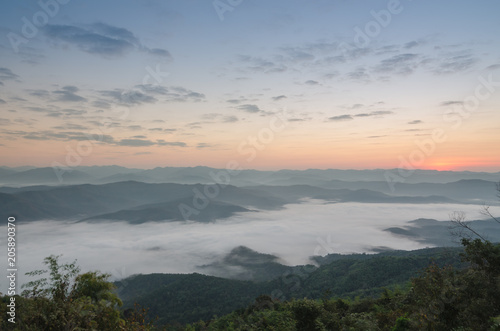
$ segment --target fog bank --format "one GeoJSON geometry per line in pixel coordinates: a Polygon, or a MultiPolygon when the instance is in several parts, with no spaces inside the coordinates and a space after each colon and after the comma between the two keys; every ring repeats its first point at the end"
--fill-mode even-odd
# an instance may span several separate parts
{"type": "MultiPolygon", "coordinates": [[[[411,250],[429,246],[382,231],[387,227],[404,225],[409,221],[419,218],[432,218],[441,221],[449,221],[449,214],[454,211],[465,211],[470,219],[483,219],[479,212],[481,205],[432,204],[428,205],[343,203],[329,204],[315,199],[300,204],[286,205],[286,209],[275,211],[263,211],[238,214],[230,218],[212,223],[180,222],[150,222],[139,225],[131,225],[125,222],[77,223],[54,221],[42,221],[17,225],[17,239],[18,288],[26,279],[24,273],[41,267],[43,258],[52,254],[63,254],[61,261],[70,262],[76,258],[83,271],[94,270],[110,273],[114,280],[139,273],[181,273],[200,272],[197,266],[211,263],[237,246],[243,245],[259,252],[273,254],[281,258],[282,263],[292,265],[308,263],[309,256],[331,253],[371,252],[373,248],[382,247],[411,250]]],[[[6,293],[6,279],[1,279],[0,292],[6,293]]],[[[6,231],[2,231],[1,241],[5,243],[6,231]]]]}

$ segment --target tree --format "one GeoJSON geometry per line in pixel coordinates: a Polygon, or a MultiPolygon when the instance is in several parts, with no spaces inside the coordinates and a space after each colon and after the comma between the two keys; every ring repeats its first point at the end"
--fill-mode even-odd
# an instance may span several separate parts
{"type": "Polygon", "coordinates": [[[73,263],[59,264],[59,256],[52,255],[44,259],[44,263],[49,269],[31,271],[26,274],[33,277],[40,276],[42,277],[23,285],[25,289],[16,301],[19,301],[17,330],[126,330],[126,321],[120,317],[120,312],[118,308],[123,303],[113,291],[114,285],[108,279],[110,275],[97,272],[90,272],[79,274],[80,270],[75,261],[73,263]]]}
{"type": "MultiPolygon", "coordinates": [[[[412,319],[419,329],[438,330],[444,329],[479,330],[493,330],[496,318],[500,315],[500,244],[492,243],[474,229],[465,219],[465,214],[461,212],[456,212],[451,215],[456,235],[461,236],[461,242],[465,249],[462,258],[470,266],[463,270],[455,270],[450,267],[440,268],[435,265],[428,267],[421,276],[412,281],[413,286],[409,294],[409,299],[412,304],[412,319]]],[[[483,207],[483,214],[500,223],[499,219],[492,215],[488,207],[483,207]]],[[[498,195],[500,198],[500,182],[497,186],[498,195]]]]}

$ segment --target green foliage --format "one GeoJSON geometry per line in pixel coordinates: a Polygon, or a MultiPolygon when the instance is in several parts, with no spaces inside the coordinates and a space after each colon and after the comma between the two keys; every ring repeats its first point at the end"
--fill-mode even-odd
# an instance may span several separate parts
{"type": "Polygon", "coordinates": [[[286,272],[276,279],[265,282],[256,282],[232,280],[196,274],[163,274],[137,275],[116,283],[125,308],[132,308],[136,302],[142,306],[150,308],[148,314],[150,319],[158,316],[157,325],[180,323],[192,323],[200,320],[210,320],[215,315],[221,316],[246,307],[261,294],[269,295],[282,301],[295,298],[328,299],[332,297],[353,298],[357,296],[364,297],[377,297],[387,288],[392,290],[407,288],[411,277],[417,276],[421,270],[434,260],[439,265],[452,264],[460,267],[460,256],[461,248],[434,248],[409,252],[397,251],[378,254],[358,254],[339,256],[318,268],[297,267],[291,272],[286,272]]]}
{"type": "Polygon", "coordinates": [[[413,306],[412,316],[419,327],[430,329],[462,328],[474,330],[486,330],[493,326],[492,318],[500,314],[500,280],[499,257],[500,245],[476,239],[472,241],[468,240],[462,240],[465,248],[464,260],[470,263],[470,267],[464,270],[456,270],[450,267],[442,268],[433,265],[426,269],[421,277],[414,279],[412,289],[408,296],[413,306]]]}
{"type": "Polygon", "coordinates": [[[435,262],[426,267],[418,277],[414,277],[411,283],[411,288],[403,290],[397,288],[393,291],[386,289],[376,298],[369,297],[350,299],[329,299],[323,296],[322,300],[300,299],[281,303],[266,296],[259,297],[253,305],[222,317],[188,326],[187,330],[273,330],[278,323],[270,324],[269,321],[286,321],[287,330],[391,330],[395,331],[418,330],[500,330],[500,290],[499,255],[500,245],[482,241],[463,241],[465,247],[464,260],[470,267],[457,269],[449,265],[442,267],[435,262]],[[255,306],[265,307],[266,314],[255,306]]]}
{"type": "MultiPolygon", "coordinates": [[[[27,275],[41,278],[31,281],[23,286],[24,290],[21,296],[16,296],[16,324],[9,323],[4,319],[1,325],[1,330],[137,330],[142,328],[135,328],[132,320],[126,320],[122,318],[118,307],[122,305],[121,301],[113,291],[115,287],[113,283],[108,282],[109,275],[96,272],[90,272],[79,274],[80,269],[75,263],[59,264],[59,256],[49,256],[43,261],[48,270],[38,270],[27,273],[27,275]]],[[[6,317],[6,302],[11,299],[5,295],[2,299],[1,311],[6,317]]],[[[136,326],[141,326],[145,323],[136,323],[136,326]]],[[[141,330],[148,330],[146,327],[141,330]]]]}

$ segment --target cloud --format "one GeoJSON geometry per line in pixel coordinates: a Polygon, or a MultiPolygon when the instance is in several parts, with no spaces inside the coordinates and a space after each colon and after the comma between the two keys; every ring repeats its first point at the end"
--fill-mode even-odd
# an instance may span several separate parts
{"type": "Polygon", "coordinates": [[[254,72],[267,73],[280,73],[286,71],[287,67],[285,65],[277,63],[274,61],[269,60],[257,57],[255,57],[244,55],[242,55],[237,58],[246,65],[246,69],[254,72]]]}
{"type": "Polygon", "coordinates": [[[376,55],[380,55],[392,53],[398,53],[399,49],[399,46],[397,45],[386,45],[376,49],[375,52],[376,55]]]}
{"type": "Polygon", "coordinates": [[[171,58],[170,54],[167,50],[161,49],[150,49],[144,46],[132,32],[124,28],[117,27],[102,23],[97,23],[81,27],[70,25],[46,25],[43,31],[51,39],[65,42],[73,45],[83,51],[88,53],[107,57],[112,56],[121,56],[133,50],[137,50],[166,58],[171,58]]]}
{"type": "Polygon", "coordinates": [[[239,121],[238,117],[237,117],[233,115],[229,115],[231,116],[225,116],[222,121],[225,123],[233,123],[239,121]]]}
{"type": "Polygon", "coordinates": [[[314,80],[308,80],[304,82],[304,84],[312,86],[317,85],[320,83],[314,80]]]}
{"type": "Polygon", "coordinates": [[[284,99],[285,99],[288,97],[284,95],[280,95],[278,96],[272,97],[273,102],[274,101],[278,101],[284,99]]]}
{"type": "Polygon", "coordinates": [[[166,87],[157,85],[145,84],[137,85],[135,87],[146,93],[153,95],[160,96],[166,96],[166,101],[183,102],[191,101],[194,102],[198,102],[202,101],[207,97],[202,93],[196,92],[183,87],[177,86],[166,87]]]}
{"type": "Polygon", "coordinates": [[[143,92],[158,95],[166,95],[168,94],[168,90],[166,87],[158,85],[148,84],[139,84],[141,85],[137,85],[134,87],[143,91],[143,92]]]}
{"type": "Polygon", "coordinates": [[[153,55],[172,59],[172,55],[168,51],[164,49],[155,48],[153,49],[147,49],[148,53],[153,55]]]}
{"type": "Polygon", "coordinates": [[[198,143],[196,147],[196,148],[201,149],[213,147],[213,145],[206,143],[198,143]]]}
{"type": "Polygon", "coordinates": [[[359,67],[354,70],[348,73],[347,72],[347,77],[352,80],[357,81],[363,81],[365,82],[370,81],[370,76],[366,68],[362,67],[359,67]]]}
{"type": "Polygon", "coordinates": [[[0,126],[9,125],[11,125],[12,124],[10,120],[11,119],[0,118],[0,126]]]}
{"type": "Polygon", "coordinates": [[[489,65],[489,66],[484,69],[486,70],[495,70],[500,68],[500,64],[492,64],[494,65],[489,65]]]}
{"type": "Polygon", "coordinates": [[[93,54],[109,56],[116,56],[121,55],[135,48],[137,46],[130,42],[129,38],[124,39],[123,36],[112,36],[99,33],[79,27],[67,25],[47,25],[44,29],[45,34],[52,39],[59,40],[75,45],[82,51],[93,54]]]}
{"type": "Polygon", "coordinates": [[[289,61],[296,62],[300,62],[311,61],[315,59],[315,56],[310,52],[311,50],[312,49],[308,50],[306,48],[290,47],[282,47],[281,50],[286,54],[288,58],[286,59],[289,61]]]}
{"type": "Polygon", "coordinates": [[[351,115],[345,114],[343,115],[336,116],[330,117],[327,119],[330,121],[340,121],[353,120],[353,117],[351,115]]]}
{"type": "Polygon", "coordinates": [[[115,102],[121,105],[129,106],[132,105],[137,105],[149,103],[154,103],[158,101],[155,97],[148,95],[136,90],[128,90],[128,91],[121,89],[117,89],[111,90],[100,91],[101,96],[109,97],[115,102]]]}
{"type": "Polygon", "coordinates": [[[113,136],[107,135],[98,135],[86,134],[85,132],[73,131],[59,131],[46,130],[42,131],[36,131],[32,132],[20,131],[12,131],[6,132],[12,136],[20,136],[24,138],[24,139],[46,141],[50,140],[71,141],[94,141],[106,143],[110,144],[114,142],[113,136]]]}
{"type": "Polygon", "coordinates": [[[109,102],[102,100],[97,100],[92,102],[92,106],[98,108],[109,109],[111,108],[111,104],[109,102]]]}
{"type": "Polygon", "coordinates": [[[439,59],[438,65],[432,71],[436,74],[451,74],[459,72],[462,72],[467,70],[477,63],[479,60],[469,53],[463,54],[463,52],[458,52],[451,54],[447,57],[443,57],[439,59]]]}
{"type": "Polygon", "coordinates": [[[369,113],[361,113],[353,115],[356,117],[365,117],[380,116],[393,114],[395,112],[389,111],[373,111],[369,113]]]}
{"type": "Polygon", "coordinates": [[[440,106],[445,107],[457,105],[463,105],[463,101],[445,101],[441,103],[440,106]]]}
{"type": "Polygon", "coordinates": [[[120,146],[135,147],[146,147],[155,145],[155,142],[151,141],[152,140],[138,139],[123,139],[116,143],[120,146]]]}
{"type": "Polygon", "coordinates": [[[25,90],[27,91],[29,95],[34,96],[41,98],[49,98],[50,94],[50,92],[46,90],[40,89],[36,89],[38,90],[25,90]]]}
{"type": "Polygon", "coordinates": [[[417,54],[406,53],[393,56],[387,59],[382,60],[375,68],[375,72],[387,73],[391,73],[403,75],[407,75],[412,73],[418,66],[420,62],[416,61],[419,57],[417,54]]]}
{"type": "Polygon", "coordinates": [[[203,127],[200,125],[204,123],[202,122],[192,122],[185,125],[187,126],[187,127],[191,129],[200,129],[203,127]]]}
{"type": "Polygon", "coordinates": [[[407,123],[412,125],[416,124],[419,124],[424,123],[420,120],[414,120],[407,123]]]}
{"type": "Polygon", "coordinates": [[[77,87],[73,86],[64,86],[61,90],[57,90],[52,92],[52,93],[57,95],[57,101],[68,102],[85,102],[88,100],[87,99],[76,94],[79,90],[77,87]]]}
{"type": "Polygon", "coordinates": [[[27,89],[26,91],[29,95],[43,99],[49,99],[52,93],[56,98],[56,99],[52,101],[67,102],[85,102],[88,100],[76,93],[80,91],[78,87],[69,85],[68,86],[64,86],[58,90],[55,90],[51,92],[47,90],[41,89],[34,89],[36,90],[27,89]]]}
{"type": "Polygon", "coordinates": [[[4,100],[0,98],[0,104],[5,104],[8,103],[4,100]]]}
{"type": "Polygon", "coordinates": [[[88,130],[89,128],[85,126],[78,124],[70,123],[66,123],[63,125],[55,126],[52,128],[59,130],[88,130]]]}
{"type": "Polygon", "coordinates": [[[184,142],[174,141],[176,142],[168,142],[162,139],[156,141],[159,146],[166,146],[183,147],[187,147],[187,144],[184,142]]]}
{"type": "Polygon", "coordinates": [[[144,128],[140,125],[129,125],[131,126],[127,126],[127,129],[135,131],[140,130],[141,130],[144,128]]]}
{"type": "Polygon", "coordinates": [[[420,45],[420,43],[416,41],[410,41],[412,42],[408,42],[403,45],[403,48],[406,49],[410,49],[416,47],[420,45]]]}
{"type": "Polygon", "coordinates": [[[346,108],[350,109],[358,109],[364,107],[364,105],[359,103],[355,103],[357,104],[353,104],[350,106],[346,108]]]}
{"type": "Polygon", "coordinates": [[[43,113],[47,116],[52,117],[64,117],[81,116],[87,113],[87,111],[82,109],[61,109],[57,107],[55,108],[30,107],[25,107],[26,110],[39,113],[43,113]]]}
{"type": "Polygon", "coordinates": [[[245,104],[237,107],[237,109],[242,110],[249,113],[257,113],[262,111],[257,105],[251,104],[245,104]]]}
{"type": "Polygon", "coordinates": [[[327,79],[332,79],[339,76],[341,74],[337,71],[336,71],[334,72],[333,72],[325,74],[324,74],[323,78],[324,77],[327,79]]]}
{"type": "Polygon", "coordinates": [[[3,81],[14,80],[18,80],[19,76],[15,74],[9,69],[4,67],[0,67],[0,82],[4,86],[3,81]]]}
{"type": "Polygon", "coordinates": [[[193,102],[200,102],[205,100],[206,96],[202,93],[197,92],[181,87],[176,86],[178,87],[170,87],[167,96],[167,101],[184,102],[190,101],[193,102]]]}
{"type": "MultiPolygon", "coordinates": [[[[359,113],[354,115],[346,114],[336,116],[328,118],[329,121],[345,121],[352,120],[356,117],[360,118],[361,117],[379,117],[385,115],[393,114],[393,111],[380,110],[378,111],[374,111],[367,113],[359,113]]],[[[356,104],[352,106],[356,106],[359,104],[356,104]]],[[[354,108],[358,108],[360,107],[356,107],[354,108]]]]}
{"type": "Polygon", "coordinates": [[[166,129],[158,127],[156,128],[151,128],[147,130],[154,132],[158,132],[171,133],[177,131],[177,129],[166,129]]]}
{"type": "Polygon", "coordinates": [[[238,121],[239,120],[238,117],[237,117],[233,115],[226,115],[215,113],[208,113],[210,114],[206,114],[202,115],[202,119],[212,121],[219,121],[225,123],[233,123],[238,121]]]}

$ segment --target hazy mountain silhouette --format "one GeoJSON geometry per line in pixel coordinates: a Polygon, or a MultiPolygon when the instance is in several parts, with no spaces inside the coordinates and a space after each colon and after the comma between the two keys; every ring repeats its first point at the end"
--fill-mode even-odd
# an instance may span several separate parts
{"type": "Polygon", "coordinates": [[[100,185],[87,184],[55,187],[36,186],[32,191],[27,188],[14,190],[10,189],[12,193],[3,193],[0,197],[0,215],[4,220],[10,215],[19,215],[22,220],[29,221],[51,218],[77,220],[109,217],[114,220],[122,218],[133,223],[147,221],[150,216],[153,220],[168,219],[179,220],[179,205],[181,201],[191,208],[200,209],[199,215],[191,219],[198,221],[212,220],[218,217],[229,217],[232,213],[245,211],[245,209],[259,209],[270,210],[282,208],[286,204],[299,202],[305,198],[321,199],[332,202],[397,203],[449,203],[454,201],[440,196],[419,197],[391,196],[378,192],[367,190],[330,190],[306,185],[239,187],[232,186],[173,184],[152,184],[130,181],[100,185]],[[198,207],[208,203],[207,207],[198,207]]]}
{"type": "Polygon", "coordinates": [[[234,248],[225,256],[218,261],[205,265],[199,267],[200,271],[206,274],[227,278],[243,280],[266,281],[279,277],[284,273],[293,271],[294,267],[285,266],[277,256],[269,254],[260,253],[244,246],[239,246],[234,248]]]}
{"type": "MultiPolygon", "coordinates": [[[[94,221],[111,220],[126,221],[132,224],[138,224],[150,221],[185,221],[184,217],[179,208],[180,203],[188,205],[191,201],[190,197],[179,200],[152,204],[142,205],[131,209],[121,210],[117,212],[93,216],[82,220],[83,221],[94,221]]],[[[193,213],[186,219],[201,222],[209,222],[229,217],[238,212],[249,212],[250,210],[242,207],[218,201],[213,201],[205,208],[197,213],[193,213]]]]}
{"type": "MultiPolygon", "coordinates": [[[[397,236],[401,236],[417,242],[425,243],[437,246],[461,246],[459,236],[452,235],[454,231],[460,231],[451,221],[438,221],[434,219],[425,219],[421,218],[408,222],[408,225],[401,227],[391,227],[384,230],[397,236]]],[[[470,221],[469,225],[477,232],[492,242],[500,242],[500,227],[498,223],[493,220],[477,220],[475,221],[470,221]]]]}
{"type": "Polygon", "coordinates": [[[0,177],[0,183],[4,184],[11,184],[19,186],[24,185],[45,184],[58,185],[72,183],[79,183],[90,182],[94,180],[94,178],[85,172],[78,170],[72,170],[67,172],[63,175],[64,181],[60,181],[55,170],[49,166],[44,168],[39,168],[13,173],[0,177]]]}

